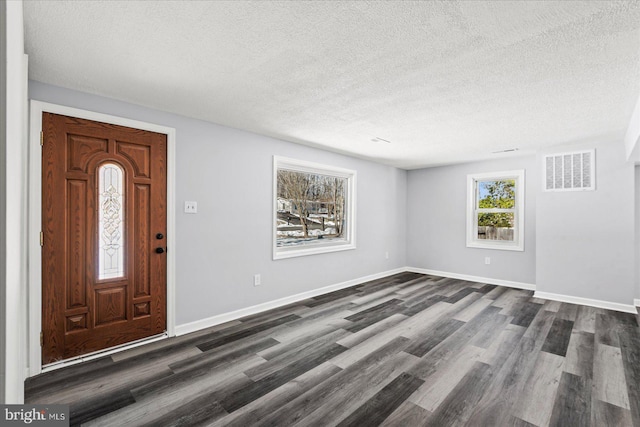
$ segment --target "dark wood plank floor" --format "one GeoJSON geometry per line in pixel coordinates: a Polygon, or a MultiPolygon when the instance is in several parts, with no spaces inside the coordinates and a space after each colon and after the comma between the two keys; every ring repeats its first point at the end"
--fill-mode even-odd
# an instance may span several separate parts
{"type": "Polygon", "coordinates": [[[411,273],[402,273],[176,338],[169,339],[29,379],[26,384],[27,403],[70,403],[72,425],[119,426],[211,425],[218,426],[453,426],[640,426],[640,332],[638,316],[584,306],[535,299],[529,291],[411,273]]]}

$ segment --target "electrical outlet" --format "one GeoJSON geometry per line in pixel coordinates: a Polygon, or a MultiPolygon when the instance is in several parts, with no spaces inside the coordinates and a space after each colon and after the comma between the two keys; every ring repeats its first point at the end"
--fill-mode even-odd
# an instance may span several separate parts
{"type": "Polygon", "coordinates": [[[261,284],[261,275],[259,274],[255,274],[254,277],[254,286],[260,286],[261,284]]]}
{"type": "Polygon", "coordinates": [[[196,214],[197,212],[197,202],[193,201],[185,201],[184,208],[184,212],[190,214],[196,214]]]}
{"type": "Polygon", "coordinates": [[[485,265],[490,265],[491,261],[490,257],[485,257],[485,265]]]}

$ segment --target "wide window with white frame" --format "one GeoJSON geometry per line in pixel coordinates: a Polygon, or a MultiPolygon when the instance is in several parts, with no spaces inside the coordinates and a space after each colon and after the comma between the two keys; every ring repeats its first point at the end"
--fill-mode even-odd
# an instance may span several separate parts
{"type": "Polygon", "coordinates": [[[524,251],[524,170],[475,174],[468,175],[467,230],[467,247],[520,251],[524,251]]]}
{"type": "Polygon", "coordinates": [[[274,204],[273,259],[278,259],[309,255],[321,253],[355,249],[355,189],[356,171],[304,161],[274,156],[273,196],[274,204]]]}

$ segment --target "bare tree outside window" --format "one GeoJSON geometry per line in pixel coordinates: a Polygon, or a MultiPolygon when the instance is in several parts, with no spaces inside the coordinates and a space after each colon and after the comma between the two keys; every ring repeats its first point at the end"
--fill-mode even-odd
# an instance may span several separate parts
{"type": "Polygon", "coordinates": [[[288,159],[286,163],[280,164],[276,161],[274,186],[276,199],[275,232],[275,254],[280,250],[292,253],[297,249],[312,247],[330,248],[321,252],[351,248],[353,237],[349,228],[353,226],[349,218],[350,209],[349,204],[355,173],[351,171],[336,173],[329,172],[332,168],[324,170],[319,164],[311,167],[305,162],[304,170],[296,170],[296,162],[288,159]],[[334,249],[339,245],[346,245],[350,247],[334,249]]]}
{"type": "Polygon", "coordinates": [[[278,246],[296,245],[300,243],[301,239],[324,239],[341,238],[344,230],[343,224],[344,220],[345,188],[346,179],[323,175],[285,170],[277,170],[277,190],[279,206],[277,224],[277,230],[278,246]]]}

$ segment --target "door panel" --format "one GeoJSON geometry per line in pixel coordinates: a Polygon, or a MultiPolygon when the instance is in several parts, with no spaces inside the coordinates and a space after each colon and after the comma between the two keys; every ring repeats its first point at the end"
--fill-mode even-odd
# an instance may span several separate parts
{"type": "Polygon", "coordinates": [[[42,255],[43,283],[43,363],[46,364],[100,350],[164,332],[166,328],[166,253],[156,253],[156,247],[166,247],[166,135],[124,127],[48,113],[43,113],[43,242],[42,255]]]}

